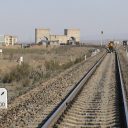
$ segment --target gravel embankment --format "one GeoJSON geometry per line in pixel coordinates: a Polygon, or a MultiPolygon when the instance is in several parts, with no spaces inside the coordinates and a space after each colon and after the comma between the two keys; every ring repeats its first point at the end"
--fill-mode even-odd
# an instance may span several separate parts
{"type": "Polygon", "coordinates": [[[115,65],[115,55],[113,54],[108,54],[104,59],[103,61],[96,71],[88,81],[84,87],[83,88],[81,92],[70,106],[60,119],[54,126],[54,128],[101,128],[105,128],[120,127],[119,109],[118,108],[119,98],[117,94],[118,92],[118,85],[116,84],[115,65]]]}
{"type": "Polygon", "coordinates": [[[73,86],[88,70],[103,54],[104,53],[101,53],[89,59],[85,62],[83,62],[72,67],[64,72],[60,74],[54,78],[46,82],[41,84],[37,87],[31,90],[25,94],[17,98],[12,102],[14,103],[9,104],[8,109],[0,112],[0,128],[28,128],[36,127],[40,122],[43,118],[45,118],[48,113],[52,110],[55,105],[61,101],[61,100],[73,86]]]}
{"type": "Polygon", "coordinates": [[[126,52],[122,46],[119,51],[119,55],[120,59],[121,67],[123,78],[124,83],[126,92],[127,100],[127,105],[128,103],[128,55],[127,57],[126,52]]]}

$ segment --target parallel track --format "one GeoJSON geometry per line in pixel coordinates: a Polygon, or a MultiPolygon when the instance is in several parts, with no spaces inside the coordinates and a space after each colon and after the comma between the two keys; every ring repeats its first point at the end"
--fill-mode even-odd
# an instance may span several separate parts
{"type": "Polygon", "coordinates": [[[108,54],[105,58],[105,54],[90,70],[76,85],[60,104],[50,113],[46,119],[42,121],[42,123],[37,127],[42,128],[47,128],[51,127],[58,128],[101,128],[99,127],[107,128],[111,127],[122,128],[127,128],[127,108],[125,98],[125,90],[124,92],[122,77],[120,67],[119,59],[117,55],[118,54],[108,54]]]}

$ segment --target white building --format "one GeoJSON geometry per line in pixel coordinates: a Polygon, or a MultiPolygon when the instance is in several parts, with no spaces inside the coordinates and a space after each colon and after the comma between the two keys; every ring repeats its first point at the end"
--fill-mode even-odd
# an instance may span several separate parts
{"type": "Polygon", "coordinates": [[[16,36],[8,35],[0,35],[0,45],[5,45],[6,46],[13,45],[17,43],[17,37],[16,36]]]}

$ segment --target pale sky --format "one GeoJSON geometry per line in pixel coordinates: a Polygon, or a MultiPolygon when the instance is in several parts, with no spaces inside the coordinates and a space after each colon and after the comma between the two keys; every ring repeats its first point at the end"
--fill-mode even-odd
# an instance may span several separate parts
{"type": "Polygon", "coordinates": [[[100,38],[100,31],[103,30],[104,32],[104,39],[128,39],[128,0],[0,0],[0,35],[5,34],[12,34],[18,36],[20,41],[34,41],[34,29],[37,28],[50,28],[52,33],[50,34],[58,34],[62,35],[65,28],[79,28],[81,31],[81,39],[90,40],[99,40],[100,38]]]}

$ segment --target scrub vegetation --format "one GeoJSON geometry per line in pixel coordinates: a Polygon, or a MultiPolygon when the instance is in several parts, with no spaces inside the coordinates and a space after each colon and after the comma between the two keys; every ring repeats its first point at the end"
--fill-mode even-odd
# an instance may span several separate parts
{"type": "Polygon", "coordinates": [[[9,92],[9,100],[14,99],[12,98],[20,95],[37,86],[41,83],[44,82],[49,79],[52,78],[61,72],[62,72],[76,64],[82,62],[84,59],[85,54],[87,57],[91,56],[91,51],[95,48],[91,47],[77,47],[67,46],[63,46],[59,47],[58,46],[54,47],[50,47],[46,48],[41,47],[33,48],[3,48],[3,54],[1,58],[0,77],[0,87],[6,87],[9,92]],[[23,62],[20,66],[18,62],[18,61],[21,56],[23,56],[23,62]]]}

